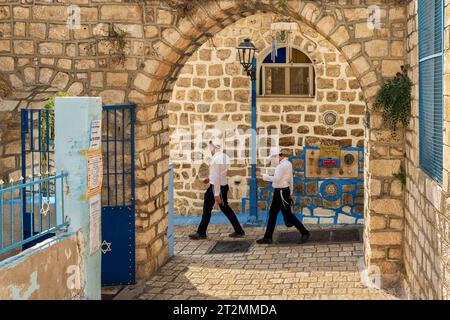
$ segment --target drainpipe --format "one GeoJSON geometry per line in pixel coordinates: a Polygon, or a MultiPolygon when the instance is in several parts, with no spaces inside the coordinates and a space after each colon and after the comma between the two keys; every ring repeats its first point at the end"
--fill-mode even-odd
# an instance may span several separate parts
{"type": "Polygon", "coordinates": [[[257,93],[256,89],[256,70],[257,66],[255,57],[252,62],[252,69],[248,71],[248,75],[250,76],[252,84],[251,110],[251,126],[252,130],[251,135],[251,167],[250,190],[250,212],[248,221],[246,225],[251,226],[262,226],[262,220],[261,222],[258,215],[257,194],[257,179],[256,175],[257,157],[257,110],[256,97],[257,93]]]}
{"type": "Polygon", "coordinates": [[[168,233],[169,251],[169,255],[170,257],[174,256],[174,164],[171,162],[169,166],[169,191],[168,189],[169,197],[169,207],[168,228],[168,233]]]}

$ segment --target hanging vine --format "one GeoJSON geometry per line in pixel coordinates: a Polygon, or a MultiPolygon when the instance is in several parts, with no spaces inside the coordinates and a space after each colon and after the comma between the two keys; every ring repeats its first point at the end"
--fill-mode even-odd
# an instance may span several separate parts
{"type": "Polygon", "coordinates": [[[126,31],[112,26],[109,31],[109,33],[106,39],[109,43],[111,48],[110,49],[110,53],[115,63],[123,65],[126,60],[126,50],[128,47],[128,43],[126,39],[130,34],[126,31]]]}
{"type": "Polygon", "coordinates": [[[411,115],[411,101],[412,99],[411,94],[413,85],[408,75],[408,66],[401,67],[402,71],[396,74],[394,78],[384,82],[380,90],[378,91],[374,105],[374,111],[381,111],[384,123],[390,128],[393,133],[395,133],[398,124],[401,123],[405,128],[409,126],[411,115]]]}

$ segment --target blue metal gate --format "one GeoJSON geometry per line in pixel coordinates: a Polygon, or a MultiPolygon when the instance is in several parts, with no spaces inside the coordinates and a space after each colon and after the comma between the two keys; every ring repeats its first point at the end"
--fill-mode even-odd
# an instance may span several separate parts
{"type": "MultiPolygon", "coordinates": [[[[54,111],[49,109],[21,109],[21,162],[23,183],[37,179],[45,178],[54,173],[54,111]]],[[[24,196],[21,203],[23,227],[24,240],[37,235],[43,229],[48,222],[43,221],[41,215],[33,209],[37,204],[37,201],[45,200],[50,204],[55,198],[55,189],[54,182],[50,181],[41,186],[40,190],[36,190],[30,186],[24,187],[22,191],[24,196]]],[[[26,249],[44,240],[53,236],[53,233],[49,233],[24,245],[22,249],[26,249]]]]}
{"type": "Polygon", "coordinates": [[[102,144],[104,163],[104,174],[102,192],[102,244],[101,248],[102,254],[102,286],[108,286],[130,284],[135,283],[135,199],[134,150],[134,127],[135,105],[123,105],[119,106],[103,106],[102,144]]]}

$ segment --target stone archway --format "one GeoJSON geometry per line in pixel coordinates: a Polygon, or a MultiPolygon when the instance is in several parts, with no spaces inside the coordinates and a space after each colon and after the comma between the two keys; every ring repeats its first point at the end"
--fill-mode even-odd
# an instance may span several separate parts
{"type": "MultiPolygon", "coordinates": [[[[233,1],[213,1],[205,3],[200,3],[184,17],[177,17],[174,11],[161,9],[158,13],[161,22],[171,26],[161,31],[161,38],[153,44],[154,53],[160,58],[147,61],[145,70],[147,74],[138,74],[135,81],[136,86],[147,93],[136,93],[135,98],[150,106],[142,114],[161,117],[167,113],[167,106],[177,77],[182,67],[192,53],[214,33],[239,19],[261,10],[281,13],[308,25],[336,47],[351,67],[358,80],[366,102],[368,115],[372,101],[384,77],[389,77],[395,74],[404,63],[404,42],[399,35],[394,42],[379,31],[369,29],[367,22],[367,7],[363,5],[359,8],[350,10],[332,3],[318,5],[311,1],[289,1],[287,10],[282,10],[275,5],[263,4],[258,1],[248,1],[244,3],[233,1]]],[[[403,213],[401,196],[397,195],[386,186],[391,185],[393,180],[392,174],[399,169],[402,159],[402,139],[392,142],[382,128],[379,115],[372,113],[371,118],[367,117],[368,125],[365,136],[366,160],[366,210],[365,249],[367,265],[379,265],[385,280],[395,280],[402,267],[401,259],[402,223],[403,213]]],[[[392,7],[388,4],[379,9],[384,11],[388,24],[396,22],[404,27],[404,6],[392,7]]],[[[168,163],[167,153],[160,159],[168,163]]]]}
{"type": "MultiPolygon", "coordinates": [[[[259,11],[273,12],[288,16],[305,24],[324,37],[336,47],[351,67],[362,89],[369,111],[371,102],[383,79],[394,74],[405,61],[406,17],[406,5],[396,1],[382,1],[377,5],[380,15],[380,29],[369,29],[368,24],[368,8],[374,1],[367,0],[346,4],[339,1],[288,0],[286,9],[279,8],[276,1],[249,0],[245,1],[227,0],[195,1],[195,5],[184,11],[169,5],[171,0],[130,2],[124,1],[79,4],[82,24],[80,29],[67,30],[67,4],[58,3],[34,4],[0,4],[0,69],[3,79],[13,88],[23,82],[25,92],[13,100],[15,104],[9,115],[30,103],[28,93],[43,85],[48,87],[61,86],[77,95],[99,95],[108,99],[108,103],[134,102],[138,104],[136,119],[136,181],[137,193],[136,236],[137,276],[142,279],[149,276],[167,260],[168,254],[167,230],[169,146],[168,102],[180,70],[192,54],[213,34],[240,19],[259,11]],[[93,38],[102,36],[109,25],[116,25],[129,32],[126,65],[120,66],[112,64],[108,50],[93,38]],[[91,53],[92,43],[97,50],[91,53]],[[19,24],[13,30],[13,23],[19,24]]],[[[403,201],[391,173],[398,171],[404,152],[403,135],[393,142],[389,131],[382,128],[381,118],[378,114],[370,113],[370,127],[366,133],[366,216],[365,249],[367,262],[381,267],[383,274],[396,277],[402,266],[403,201]]],[[[2,153],[0,167],[9,161],[13,161],[17,170],[17,153],[12,149],[14,159],[2,153]]]]}
{"type": "MultiPolygon", "coordinates": [[[[199,48],[186,62],[177,79],[169,105],[169,118],[171,137],[171,160],[174,164],[174,175],[175,215],[194,216],[202,214],[204,186],[200,181],[208,172],[204,160],[209,156],[203,152],[201,145],[212,131],[221,132],[227,142],[225,150],[234,162],[230,167],[230,182],[229,203],[235,212],[242,212],[242,199],[248,196],[249,169],[247,164],[249,149],[248,131],[251,126],[250,103],[251,99],[250,80],[243,71],[236,54],[235,45],[245,38],[251,38],[257,47],[258,88],[262,90],[262,62],[271,54],[272,38],[271,24],[278,21],[285,21],[287,17],[269,13],[256,13],[227,26],[199,48]],[[189,151],[178,147],[195,145],[189,151]]],[[[258,167],[263,168],[269,164],[265,161],[270,141],[279,144],[288,156],[301,156],[305,147],[315,147],[321,144],[336,144],[342,147],[364,147],[364,116],[365,104],[359,84],[350,67],[335,47],[318,33],[301,23],[297,22],[298,30],[290,32],[290,42],[279,42],[280,51],[288,47],[307,56],[314,70],[312,85],[315,93],[306,97],[274,97],[259,95],[257,100],[258,154],[258,167]],[[337,117],[336,129],[324,127],[323,116],[324,112],[333,112],[337,117]]],[[[362,224],[361,216],[336,216],[336,221],[362,224]]],[[[311,216],[305,219],[305,223],[330,223],[331,219],[311,216]]],[[[304,204],[312,199],[302,198],[304,204]]],[[[358,207],[358,213],[363,214],[362,207],[358,207]]]]}

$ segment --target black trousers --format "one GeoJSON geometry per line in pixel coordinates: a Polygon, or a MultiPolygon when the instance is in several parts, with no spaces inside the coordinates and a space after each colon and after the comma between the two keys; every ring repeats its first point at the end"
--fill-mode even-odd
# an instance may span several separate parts
{"type": "Polygon", "coordinates": [[[291,204],[290,195],[290,191],[289,187],[284,189],[274,189],[273,199],[270,207],[269,216],[267,227],[264,238],[268,239],[272,239],[276,224],[278,214],[281,209],[285,222],[293,225],[300,231],[302,235],[308,233],[308,230],[304,226],[295,216],[292,212],[290,204],[291,204]],[[284,201],[289,202],[285,203],[284,201]]]}
{"type": "MultiPolygon", "coordinates": [[[[203,214],[202,219],[197,232],[202,235],[206,235],[207,228],[210,222],[212,210],[215,203],[215,199],[212,184],[205,193],[204,198],[203,214]]],[[[241,226],[234,212],[228,204],[228,199],[227,197],[229,189],[228,185],[224,186],[221,186],[221,193],[222,203],[220,206],[221,211],[223,212],[230,222],[237,233],[245,233],[241,226]]]]}

